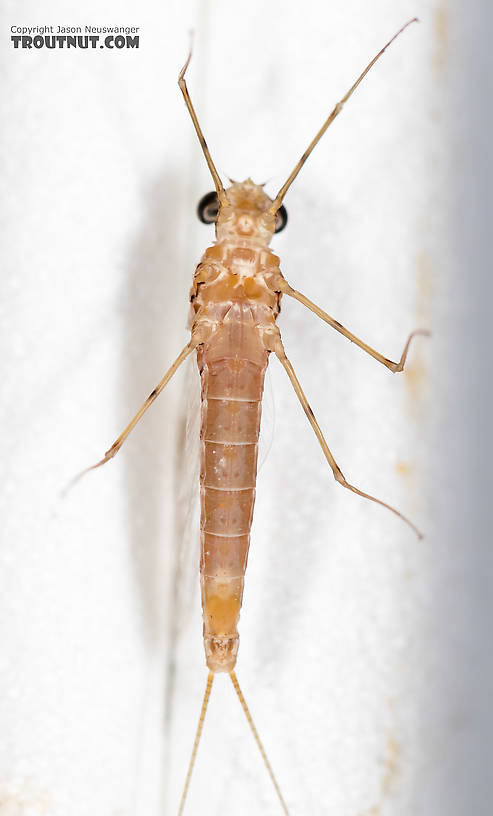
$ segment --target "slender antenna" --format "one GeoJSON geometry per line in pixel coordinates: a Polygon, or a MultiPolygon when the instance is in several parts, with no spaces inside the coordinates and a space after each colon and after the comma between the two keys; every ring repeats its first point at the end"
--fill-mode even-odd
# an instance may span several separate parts
{"type": "Polygon", "coordinates": [[[255,740],[265,764],[267,770],[277,794],[283,811],[286,816],[290,816],[278,783],[266,754],[265,750],[259,736],[246,702],[239,685],[235,672],[231,670],[230,676],[237,695],[248,722],[255,740]]]}
{"type": "Polygon", "coordinates": [[[341,111],[344,105],[376,62],[395,39],[413,22],[418,22],[418,18],[415,17],[407,22],[386,44],[371,61],[342,99],[337,103],[327,119],[306,150],[284,184],[280,189],[276,197],[269,208],[269,212],[275,214],[280,207],[287,191],[316,145],[330,125],[341,111]]]}
{"type": "Polygon", "coordinates": [[[214,164],[204,137],[186,85],[185,74],[191,59],[192,53],[191,48],[188,57],[179,75],[178,84],[181,90],[194,126],[214,183],[219,200],[221,204],[228,204],[228,199],[219,175],[214,164]]]}
{"type": "Polygon", "coordinates": [[[182,816],[185,804],[196,757],[199,744],[202,732],[208,704],[212,687],[214,676],[213,672],[209,671],[200,714],[192,751],[183,790],[178,811],[178,816],[182,816]]]}

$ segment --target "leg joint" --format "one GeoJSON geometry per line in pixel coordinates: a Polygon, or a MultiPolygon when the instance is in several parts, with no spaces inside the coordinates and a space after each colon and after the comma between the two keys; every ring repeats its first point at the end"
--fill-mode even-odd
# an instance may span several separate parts
{"type": "Polygon", "coordinates": [[[347,486],[347,482],[345,478],[340,469],[336,463],[334,463],[333,470],[333,474],[336,481],[343,486],[347,486]]]}

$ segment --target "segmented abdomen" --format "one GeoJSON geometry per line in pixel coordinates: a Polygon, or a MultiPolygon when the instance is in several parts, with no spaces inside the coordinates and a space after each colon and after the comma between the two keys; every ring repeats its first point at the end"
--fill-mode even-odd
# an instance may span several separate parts
{"type": "Polygon", "coordinates": [[[268,355],[248,304],[232,303],[221,323],[197,353],[202,386],[201,445],[201,576],[204,637],[207,664],[212,671],[231,671],[235,664],[238,647],[237,624],[240,612],[255,496],[258,445],[263,387],[268,355]]]}

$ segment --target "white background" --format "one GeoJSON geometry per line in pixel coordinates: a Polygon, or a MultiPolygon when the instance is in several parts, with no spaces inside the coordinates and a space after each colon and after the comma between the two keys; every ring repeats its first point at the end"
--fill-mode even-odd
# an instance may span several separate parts
{"type": "MultiPolygon", "coordinates": [[[[491,566],[491,512],[488,504],[491,394],[489,229],[492,179],[490,142],[491,10],[486,2],[395,0],[313,2],[42,2],[2,2],[1,280],[2,498],[0,704],[0,815],[8,816],[150,816],[176,813],[206,677],[201,639],[198,577],[176,579],[184,526],[183,476],[185,376],[177,376],[113,462],[82,481],[64,500],[59,494],[72,475],[101,456],[186,342],[187,297],[194,267],[214,233],[195,219],[195,203],[212,185],[175,81],[188,49],[188,30],[196,30],[188,84],[219,171],[238,180],[249,175],[275,193],[331,108],[383,44],[410,16],[420,16],[377,64],[317,148],[286,198],[290,225],[273,243],[287,279],[382,353],[397,359],[409,330],[429,326],[433,339],[417,339],[407,373],[393,376],[295,302],[285,302],[280,320],[285,346],[343,472],[354,483],[403,509],[426,532],[422,543],[394,516],[336,486],[282,368],[271,361],[275,422],[273,447],[261,471],[242,617],[238,674],[293,816],[331,814],[339,816],[480,816],[489,813],[487,787],[491,729],[488,579],[491,566]],[[10,44],[10,25],[140,25],[139,51],[15,51],[10,44]]],[[[227,678],[217,677],[186,813],[278,814],[280,809],[227,678]]]]}

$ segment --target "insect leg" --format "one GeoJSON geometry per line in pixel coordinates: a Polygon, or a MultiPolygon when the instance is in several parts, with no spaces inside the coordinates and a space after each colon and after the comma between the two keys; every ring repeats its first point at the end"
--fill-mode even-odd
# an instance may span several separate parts
{"type": "Polygon", "coordinates": [[[115,456],[131,432],[150,406],[163,390],[180,366],[196,347],[197,343],[193,338],[183,349],[158,384],[149,395],[141,407],[124,430],[108,450],[100,461],[81,472],[73,481],[77,481],[86,473],[103,465],[115,456]]]}
{"type": "Polygon", "coordinates": [[[185,74],[191,59],[192,51],[190,50],[188,57],[179,75],[178,84],[182,93],[196,132],[214,183],[220,204],[228,203],[227,196],[220,178],[211,156],[200,126],[199,122],[189,94],[185,78],[185,74]]]}
{"type": "Polygon", "coordinates": [[[283,278],[280,284],[281,291],[297,300],[309,309],[333,328],[354,343],[379,362],[395,373],[403,371],[411,341],[417,335],[430,336],[430,331],[423,329],[419,329],[414,331],[409,335],[400,358],[399,362],[394,362],[382,355],[352,333],[305,296],[291,287],[283,278]]]}
{"type": "Polygon", "coordinates": [[[341,471],[331,452],[295,373],[290,361],[286,355],[281,341],[279,337],[274,345],[273,350],[285,369],[301,404],[310,423],[316,435],[325,456],[332,470],[334,477],[339,484],[356,494],[363,497],[384,507],[396,515],[409,525],[421,540],[422,534],[414,524],[405,516],[399,511],[385,502],[373,496],[362,491],[348,482],[341,471]]]}
{"type": "Polygon", "coordinates": [[[342,110],[345,104],[373,66],[397,37],[411,24],[418,21],[418,18],[413,18],[404,25],[399,30],[384,46],[366,67],[355,82],[340,101],[335,106],[326,120],[303,154],[270,206],[269,211],[274,214],[277,212],[281,205],[287,191],[298,174],[312,151],[328,128],[342,110]]]}

